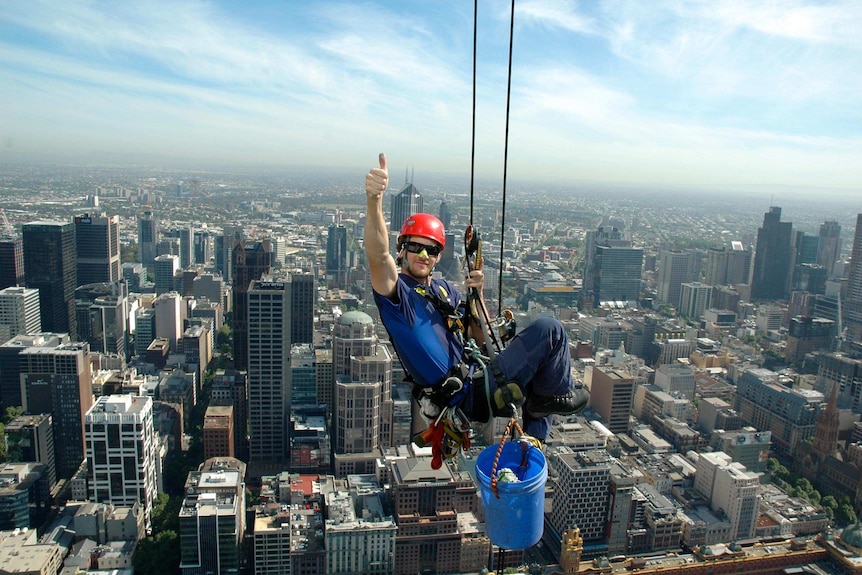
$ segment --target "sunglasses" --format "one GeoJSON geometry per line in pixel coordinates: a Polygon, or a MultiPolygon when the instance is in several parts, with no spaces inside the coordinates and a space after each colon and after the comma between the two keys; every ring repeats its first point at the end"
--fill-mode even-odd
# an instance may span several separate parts
{"type": "Polygon", "coordinates": [[[431,257],[437,257],[443,249],[435,245],[428,245],[411,241],[404,244],[404,249],[411,253],[418,254],[424,251],[431,257]]]}

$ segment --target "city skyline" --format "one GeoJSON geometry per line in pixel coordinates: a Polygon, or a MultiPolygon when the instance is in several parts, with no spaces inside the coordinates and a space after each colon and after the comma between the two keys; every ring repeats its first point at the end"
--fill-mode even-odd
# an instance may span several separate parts
{"type": "MultiPolygon", "coordinates": [[[[206,164],[328,167],[357,170],[357,181],[385,150],[396,182],[406,170],[463,176],[471,171],[473,5],[452,0],[447,2],[290,3],[157,2],[138,4],[32,2],[7,5],[0,14],[3,123],[2,158],[206,164]]],[[[862,8],[850,2],[774,2],[753,7],[746,3],[589,3],[516,1],[507,175],[511,180],[654,184],[679,187],[775,190],[804,189],[847,194],[859,191],[860,169],[854,161],[860,142],[857,70],[861,46],[855,32],[862,17],[862,8]]],[[[503,178],[510,3],[479,1],[476,126],[476,175],[503,178]]]]}

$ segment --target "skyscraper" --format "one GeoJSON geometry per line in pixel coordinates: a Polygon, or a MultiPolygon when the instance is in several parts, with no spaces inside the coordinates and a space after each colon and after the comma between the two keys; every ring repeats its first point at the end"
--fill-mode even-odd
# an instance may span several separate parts
{"type": "Polygon", "coordinates": [[[85,285],[100,282],[114,282],[120,279],[119,215],[107,216],[103,213],[87,214],[74,217],[76,245],[77,279],[76,286],[85,285]]]}
{"type": "Polygon", "coordinates": [[[709,308],[711,303],[712,286],[698,282],[686,282],[681,284],[680,303],[678,310],[681,315],[688,318],[695,319],[700,318],[705,310],[709,308]]]}
{"type": "Polygon", "coordinates": [[[138,257],[140,262],[147,268],[152,269],[157,252],[157,247],[159,240],[159,222],[154,216],[152,211],[146,211],[138,219],[138,257]]]}
{"type": "Polygon", "coordinates": [[[25,281],[23,258],[23,244],[22,239],[15,234],[4,233],[0,229],[0,289],[7,287],[24,285],[25,281]]]}
{"type": "Polygon", "coordinates": [[[819,245],[816,263],[823,265],[830,276],[833,272],[833,268],[840,255],[841,241],[841,227],[838,222],[826,220],[819,228],[819,245]]]}
{"type": "Polygon", "coordinates": [[[109,283],[97,283],[79,286],[76,290],[76,308],[78,331],[78,340],[89,342],[91,351],[106,354],[114,354],[124,360],[126,355],[126,342],[127,308],[125,283],[117,281],[109,283]]]}
{"type": "Polygon", "coordinates": [[[194,230],[190,227],[181,228],[176,231],[179,241],[180,269],[188,269],[194,262],[194,243],[193,239],[194,235],[194,230]]]}
{"type": "Polygon", "coordinates": [[[331,224],[328,230],[326,256],[326,272],[328,285],[332,287],[346,288],[347,262],[347,229],[342,225],[331,224]]]}
{"type": "Polygon", "coordinates": [[[85,457],[83,432],[85,415],[93,401],[92,380],[88,343],[69,343],[51,347],[28,347],[19,353],[23,408],[26,413],[52,413],[55,451],[58,477],[68,479],[77,471],[85,457]]]}
{"type": "Polygon", "coordinates": [[[682,284],[694,280],[692,272],[693,265],[691,252],[687,251],[668,250],[661,252],[658,265],[658,291],[657,296],[659,301],[669,304],[678,310],[680,303],[682,284]]]}
{"type": "Polygon", "coordinates": [[[862,213],[857,215],[856,226],[851,251],[851,260],[844,307],[844,325],[848,330],[848,336],[854,341],[862,341],[862,213]]]}
{"type": "Polygon", "coordinates": [[[77,285],[75,228],[73,222],[47,221],[36,221],[23,225],[23,243],[26,287],[39,289],[41,322],[43,330],[56,333],[68,333],[73,340],[77,338],[74,291],[77,285]]]}
{"type": "Polygon", "coordinates": [[[16,417],[6,426],[5,431],[7,442],[7,452],[11,462],[38,462],[45,465],[50,490],[57,484],[56,465],[53,439],[52,418],[48,413],[39,415],[20,415],[16,417]]]}
{"type": "Polygon", "coordinates": [[[392,197],[391,202],[391,223],[390,227],[394,231],[400,230],[403,223],[410,216],[416,213],[423,211],[423,199],[417,188],[411,183],[406,183],[400,192],[392,197]]]}
{"type": "Polygon", "coordinates": [[[179,257],[175,255],[164,254],[155,257],[153,264],[154,268],[155,290],[156,294],[166,293],[174,290],[174,277],[179,268],[179,257]]]}
{"type": "Polygon", "coordinates": [[[291,273],[288,277],[290,296],[290,341],[292,345],[301,343],[314,344],[314,316],[317,294],[317,288],[314,275],[310,273],[291,273]]]}
{"type": "Polygon", "coordinates": [[[584,265],[584,281],[579,304],[582,309],[591,309],[602,301],[617,301],[624,296],[627,300],[639,298],[640,282],[643,265],[643,250],[632,248],[631,237],[618,228],[607,226],[599,226],[597,230],[589,230],[586,235],[584,265]],[[614,248],[619,251],[603,250],[599,253],[599,247],[614,248]],[[616,281],[622,282],[619,286],[615,286],[616,281]],[[603,288],[603,293],[598,292],[603,288]],[[636,273],[634,267],[638,268],[636,273]]]}
{"type": "Polygon", "coordinates": [[[127,395],[107,395],[99,397],[85,415],[85,428],[87,463],[89,471],[89,500],[93,502],[109,502],[115,505],[132,506],[137,502],[141,505],[146,525],[150,525],[150,514],[158,494],[156,438],[153,422],[153,403],[151,397],[127,395]]]}
{"type": "Polygon", "coordinates": [[[39,293],[37,289],[18,287],[8,287],[0,290],[0,342],[4,342],[18,334],[36,334],[42,331],[41,326],[39,298],[39,293]]]}
{"type": "Polygon", "coordinates": [[[243,240],[235,243],[232,253],[231,266],[232,273],[233,321],[232,326],[234,338],[233,340],[234,364],[237,369],[248,369],[248,351],[249,345],[248,338],[249,328],[247,303],[249,286],[254,281],[259,280],[266,274],[270,273],[272,262],[272,245],[269,239],[255,242],[243,240]]]}
{"type": "Polygon", "coordinates": [[[785,299],[789,296],[789,285],[793,263],[792,244],[792,224],[788,222],[781,222],[781,208],[773,205],[764,216],[763,224],[758,230],[755,251],[751,290],[751,299],[765,301],[785,299]]]}
{"type": "Polygon", "coordinates": [[[748,284],[751,266],[752,252],[744,247],[742,241],[732,241],[720,248],[710,248],[707,253],[705,283],[712,286],[748,284]]]}
{"type": "Polygon", "coordinates": [[[606,426],[614,433],[628,433],[629,419],[634,396],[634,377],[629,373],[609,367],[594,367],[592,371],[592,380],[590,388],[590,405],[601,417],[606,426]]]}
{"type": "Polygon", "coordinates": [[[248,317],[255,319],[249,323],[247,328],[248,352],[248,382],[250,449],[250,460],[256,463],[274,463],[283,461],[287,456],[287,430],[290,382],[290,346],[288,325],[289,317],[289,288],[285,281],[252,280],[246,294],[248,317]]]}
{"type": "Polygon", "coordinates": [[[249,450],[247,433],[248,425],[248,393],[246,373],[234,370],[218,371],[211,384],[211,405],[229,405],[234,407],[234,447],[237,459],[244,461],[249,461],[249,450]]]}

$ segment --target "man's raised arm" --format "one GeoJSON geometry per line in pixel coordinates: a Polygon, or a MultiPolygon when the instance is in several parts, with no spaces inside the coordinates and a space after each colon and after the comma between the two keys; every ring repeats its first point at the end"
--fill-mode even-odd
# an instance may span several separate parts
{"type": "Polygon", "coordinates": [[[398,272],[396,264],[389,250],[389,238],[383,211],[382,202],[385,191],[388,186],[388,173],[385,154],[380,152],[379,159],[379,167],[371,169],[366,176],[366,189],[367,211],[364,235],[365,250],[370,270],[371,283],[374,290],[383,296],[390,297],[394,295],[397,282],[398,272]]]}

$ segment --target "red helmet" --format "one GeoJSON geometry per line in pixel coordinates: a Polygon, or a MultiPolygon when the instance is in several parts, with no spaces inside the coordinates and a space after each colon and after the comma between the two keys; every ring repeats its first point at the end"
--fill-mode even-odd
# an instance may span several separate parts
{"type": "Polygon", "coordinates": [[[426,238],[436,242],[442,247],[445,247],[445,231],[443,223],[436,217],[430,214],[424,213],[418,213],[409,217],[402,225],[398,239],[399,247],[407,236],[414,236],[426,238]]]}

